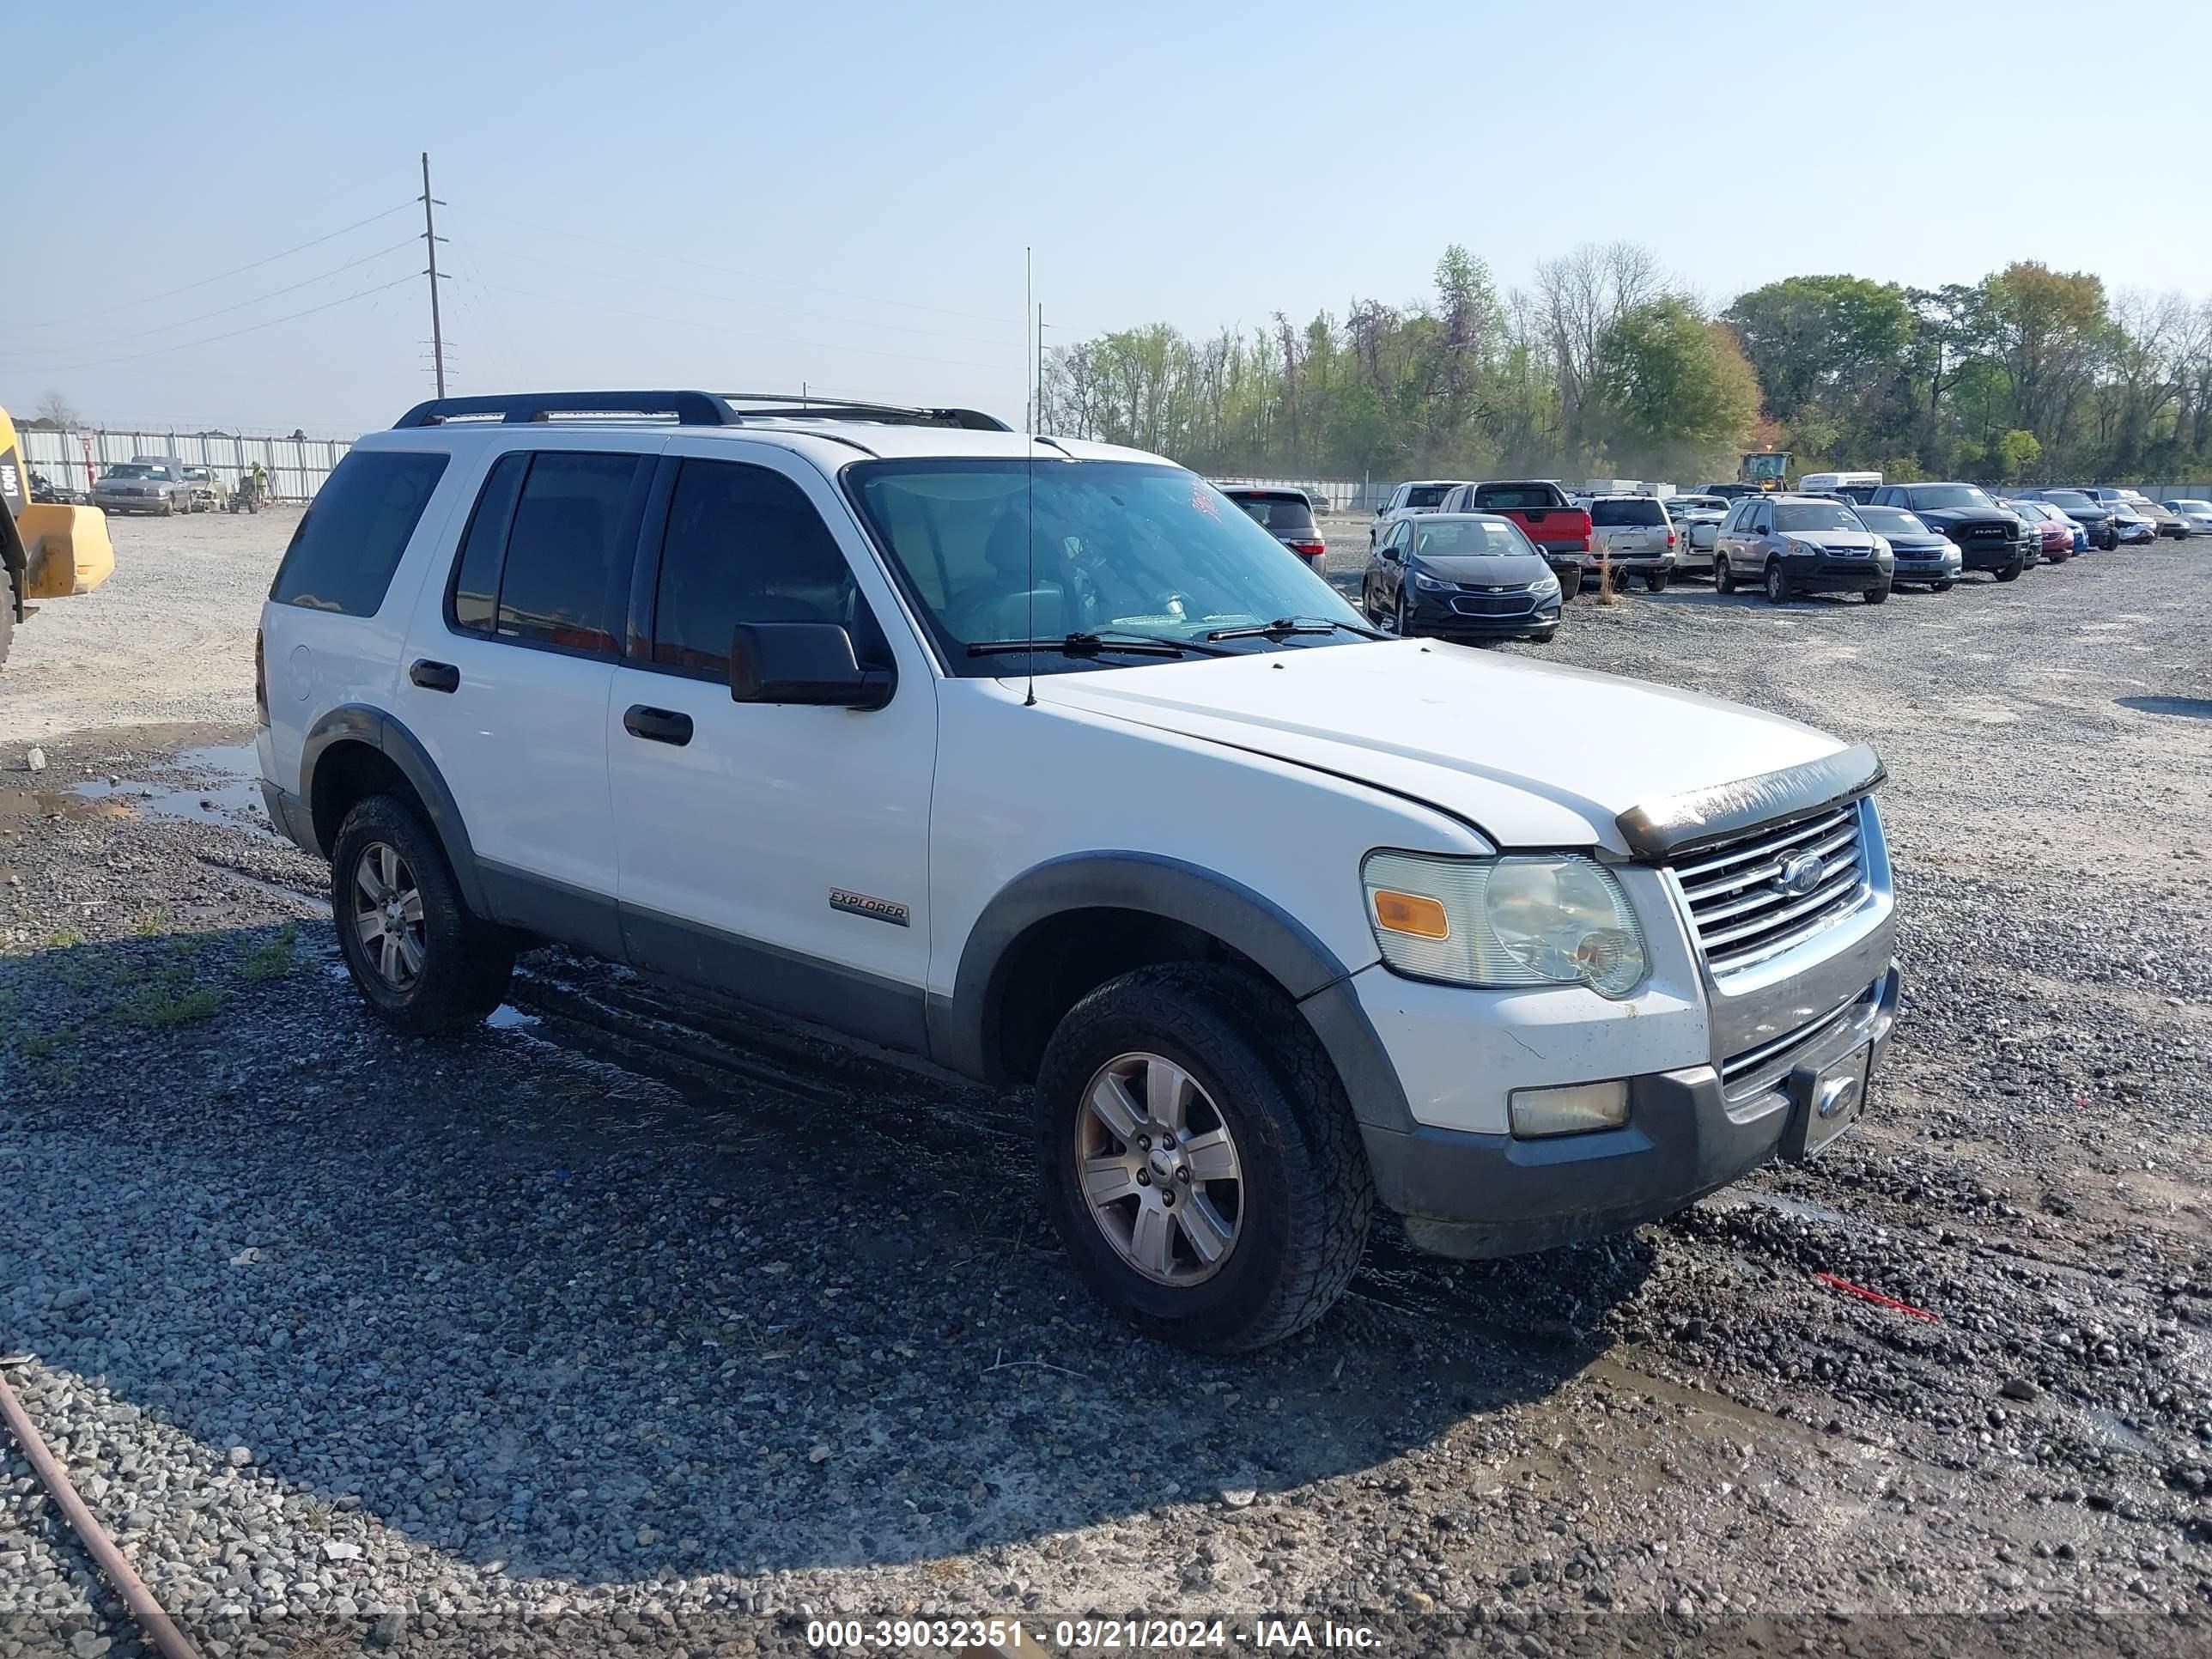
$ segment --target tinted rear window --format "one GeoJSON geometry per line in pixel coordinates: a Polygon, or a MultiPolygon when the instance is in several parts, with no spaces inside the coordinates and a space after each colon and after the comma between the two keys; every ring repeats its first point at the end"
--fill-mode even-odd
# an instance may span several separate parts
{"type": "Polygon", "coordinates": [[[1447,484],[1414,486],[1408,490],[1406,506],[1412,508],[1431,508],[1438,506],[1454,486],[1447,484]]]}
{"type": "Polygon", "coordinates": [[[1661,526],[1666,522],[1665,514],[1657,501],[1650,499],[1632,500],[1599,500],[1592,502],[1590,511],[1594,526],[1601,527],[1661,526]]]}
{"type": "Polygon", "coordinates": [[[1568,505],[1564,494],[1556,486],[1543,483],[1485,484],[1473,491],[1473,508],[1479,511],[1520,511],[1562,507],[1568,505]]]}
{"type": "Polygon", "coordinates": [[[380,608],[395,568],[448,461],[445,454],[356,451],[342,459],[317,495],[296,530],[270,590],[271,601],[359,617],[372,616],[380,608]]]}
{"type": "Polygon", "coordinates": [[[1230,497],[1243,511],[1265,527],[1276,532],[1310,531],[1316,526],[1310,503],[1303,496],[1279,495],[1255,496],[1238,495],[1230,497]]]}
{"type": "Polygon", "coordinates": [[[576,651],[615,652],[626,610],[629,559],[642,497],[642,464],[636,455],[545,452],[536,456],[517,501],[498,595],[496,635],[576,651]]]}

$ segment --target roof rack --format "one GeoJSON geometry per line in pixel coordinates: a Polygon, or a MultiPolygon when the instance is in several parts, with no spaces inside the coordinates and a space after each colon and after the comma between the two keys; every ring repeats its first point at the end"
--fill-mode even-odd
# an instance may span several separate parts
{"type": "Polygon", "coordinates": [[[802,394],[660,390],[483,395],[428,400],[410,410],[395,423],[395,429],[422,428],[461,420],[520,423],[546,422],[568,416],[624,416],[675,422],[682,425],[739,425],[751,420],[820,419],[943,426],[974,430],[1008,431],[1006,423],[981,411],[957,407],[908,407],[841,399],[820,399],[802,394]]]}

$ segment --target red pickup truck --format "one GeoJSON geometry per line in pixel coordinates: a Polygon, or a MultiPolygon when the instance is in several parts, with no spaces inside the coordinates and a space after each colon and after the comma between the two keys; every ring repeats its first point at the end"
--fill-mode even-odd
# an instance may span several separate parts
{"type": "Polygon", "coordinates": [[[1572,503],[1558,483],[1548,480],[1490,481],[1460,485],[1453,490],[1438,510],[1444,513],[1485,513],[1506,517],[1517,524],[1559,577],[1563,592],[1572,596],[1590,564],[1593,528],[1589,511],[1572,503]]]}

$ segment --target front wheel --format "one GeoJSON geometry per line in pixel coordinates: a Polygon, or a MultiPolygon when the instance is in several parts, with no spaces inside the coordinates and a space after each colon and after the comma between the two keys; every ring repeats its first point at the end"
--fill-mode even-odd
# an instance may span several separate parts
{"type": "Polygon", "coordinates": [[[1344,1291],[1359,1261],[1374,1202],[1372,1184],[1351,1109],[1333,1067],[1297,1009],[1267,984],[1237,969],[1188,963],[1137,969],[1091,992],[1063,1019],[1044,1054],[1034,1100],[1044,1205],[1079,1273],[1103,1302],[1146,1334],[1207,1352],[1237,1352],[1274,1343],[1319,1318],[1344,1291]]]}
{"type": "Polygon", "coordinates": [[[1885,584],[1865,591],[1863,597],[1865,604],[1871,605],[1885,604],[1892,593],[1892,586],[1888,584],[1885,584]]]}
{"type": "Polygon", "coordinates": [[[1714,568],[1714,580],[1717,592],[1722,594],[1729,594],[1735,591],[1735,583],[1725,556],[1717,555],[1714,568]]]}
{"type": "Polygon", "coordinates": [[[2072,557],[2072,548],[2068,547],[2045,550],[2043,556],[2048,562],[2056,564],[2062,564],[2072,557]]]}
{"type": "Polygon", "coordinates": [[[474,1024],[500,1005],[511,976],[514,951],[512,936],[467,910],[438,841],[415,806],[390,795],[374,795],[358,802],[345,817],[332,852],[332,913],[345,964],[361,995],[387,1024],[409,1035],[428,1035],[474,1024]]]}
{"type": "Polygon", "coordinates": [[[1766,598],[1771,605],[1780,606],[1787,605],[1790,597],[1788,576],[1779,560],[1770,560],[1765,569],[1764,586],[1766,598]]]}
{"type": "Polygon", "coordinates": [[[1401,638],[1410,638],[1414,636],[1414,625],[1412,607],[1402,587],[1397,597],[1393,620],[1393,629],[1401,638]]]}
{"type": "Polygon", "coordinates": [[[1943,580],[1931,583],[1931,591],[1936,593],[1943,593],[1951,591],[1955,583],[1950,580],[1943,580]]]}
{"type": "Polygon", "coordinates": [[[2025,568],[2024,562],[2015,561],[1996,572],[1996,580],[1999,582],[2009,582],[2018,580],[2025,568]]]}

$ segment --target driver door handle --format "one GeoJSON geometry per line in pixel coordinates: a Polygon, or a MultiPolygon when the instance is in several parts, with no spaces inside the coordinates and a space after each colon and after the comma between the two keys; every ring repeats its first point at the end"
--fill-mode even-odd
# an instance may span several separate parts
{"type": "Polygon", "coordinates": [[[694,732],[692,718],[683,713],[641,705],[633,705],[626,710],[623,719],[624,728],[635,737],[681,747],[689,744],[694,732]]]}

